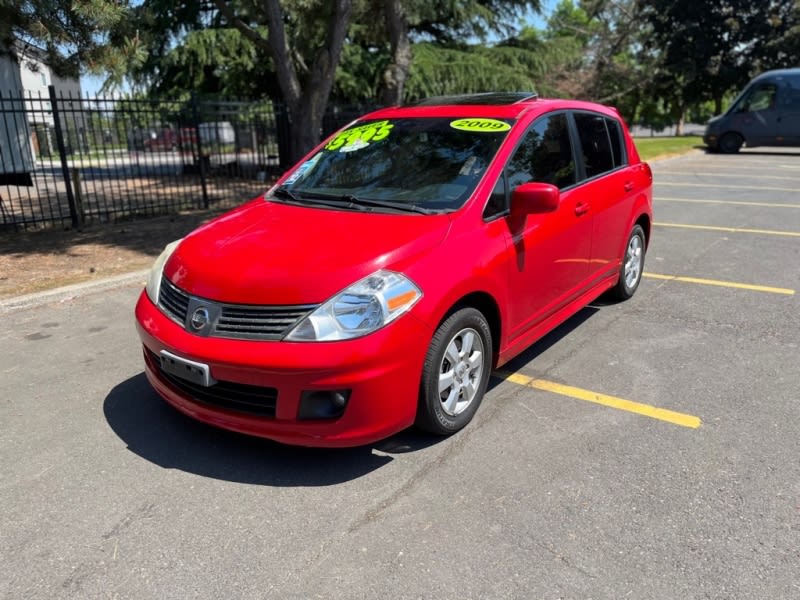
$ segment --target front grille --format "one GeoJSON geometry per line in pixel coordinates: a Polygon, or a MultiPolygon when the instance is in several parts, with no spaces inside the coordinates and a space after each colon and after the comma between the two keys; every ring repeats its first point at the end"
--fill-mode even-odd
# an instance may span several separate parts
{"type": "Polygon", "coordinates": [[[214,328],[216,335],[222,337],[266,339],[280,339],[289,332],[294,325],[314,308],[306,306],[270,307],[223,305],[220,316],[214,328]]]}
{"type": "Polygon", "coordinates": [[[254,305],[226,304],[191,296],[170,282],[167,278],[163,276],[159,296],[159,305],[165,313],[180,324],[185,325],[189,310],[202,306],[218,317],[215,318],[207,335],[213,337],[260,340],[279,340],[289,333],[296,324],[314,310],[318,305],[258,306],[254,305]]]}
{"type": "Polygon", "coordinates": [[[170,316],[181,324],[185,323],[190,297],[190,296],[171,283],[166,277],[162,277],[159,295],[159,306],[170,316]]]}
{"type": "Polygon", "coordinates": [[[261,417],[275,417],[278,392],[276,388],[256,386],[225,381],[219,381],[208,388],[179,378],[165,372],[161,368],[160,357],[145,347],[145,359],[153,370],[159,373],[162,378],[184,395],[199,403],[229,410],[261,417]]]}

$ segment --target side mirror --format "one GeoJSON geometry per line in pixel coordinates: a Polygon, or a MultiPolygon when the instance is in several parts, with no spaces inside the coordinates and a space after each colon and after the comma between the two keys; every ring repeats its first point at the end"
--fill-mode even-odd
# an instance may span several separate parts
{"type": "Polygon", "coordinates": [[[511,213],[519,215],[533,213],[552,212],[558,209],[560,201],[560,192],[558,188],[552,184],[533,182],[520,185],[513,190],[511,200],[511,213]]]}

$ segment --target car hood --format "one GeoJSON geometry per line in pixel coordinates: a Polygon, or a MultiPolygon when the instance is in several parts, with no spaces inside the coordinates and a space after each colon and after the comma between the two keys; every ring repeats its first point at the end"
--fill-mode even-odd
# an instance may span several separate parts
{"type": "Polygon", "coordinates": [[[447,215],[387,214],[319,209],[271,202],[262,199],[251,202],[203,226],[185,238],[166,264],[164,274],[176,285],[193,295],[225,303],[277,305],[321,303],[355,282],[381,268],[390,268],[427,252],[444,240],[451,222],[447,215]]]}
{"type": "Polygon", "coordinates": [[[712,129],[720,124],[723,119],[724,115],[718,115],[708,120],[706,127],[707,130],[712,129]]]}

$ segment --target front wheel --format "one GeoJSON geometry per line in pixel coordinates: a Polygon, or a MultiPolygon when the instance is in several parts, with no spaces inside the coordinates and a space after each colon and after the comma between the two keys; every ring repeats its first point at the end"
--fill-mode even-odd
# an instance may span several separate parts
{"type": "Polygon", "coordinates": [[[740,134],[729,132],[723,135],[719,142],[718,147],[721,152],[727,154],[733,154],[738,152],[742,146],[744,141],[740,134]]]}
{"type": "Polygon", "coordinates": [[[416,425],[426,431],[440,435],[447,435],[457,432],[470,422],[478,408],[485,393],[491,372],[492,343],[491,332],[483,314],[474,308],[468,307],[456,311],[441,324],[433,336],[426,358],[423,372],[416,425]]]}
{"type": "Polygon", "coordinates": [[[627,242],[625,252],[620,270],[619,280],[616,286],[613,290],[613,296],[620,300],[626,300],[633,296],[641,280],[644,265],[646,242],[643,228],[637,224],[632,229],[627,242]]]}

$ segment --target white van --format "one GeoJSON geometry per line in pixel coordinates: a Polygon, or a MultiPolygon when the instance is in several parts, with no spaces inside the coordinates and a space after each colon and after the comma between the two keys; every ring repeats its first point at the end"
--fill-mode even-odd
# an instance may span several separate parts
{"type": "Polygon", "coordinates": [[[234,144],[236,139],[233,125],[227,121],[221,121],[219,122],[213,122],[201,123],[198,127],[201,141],[205,145],[219,145],[234,144]]]}
{"type": "Polygon", "coordinates": [[[711,152],[736,153],[745,143],[747,147],[766,146],[800,146],[800,68],[764,72],[752,80],[724,114],[709,120],[703,139],[711,152]]]}

